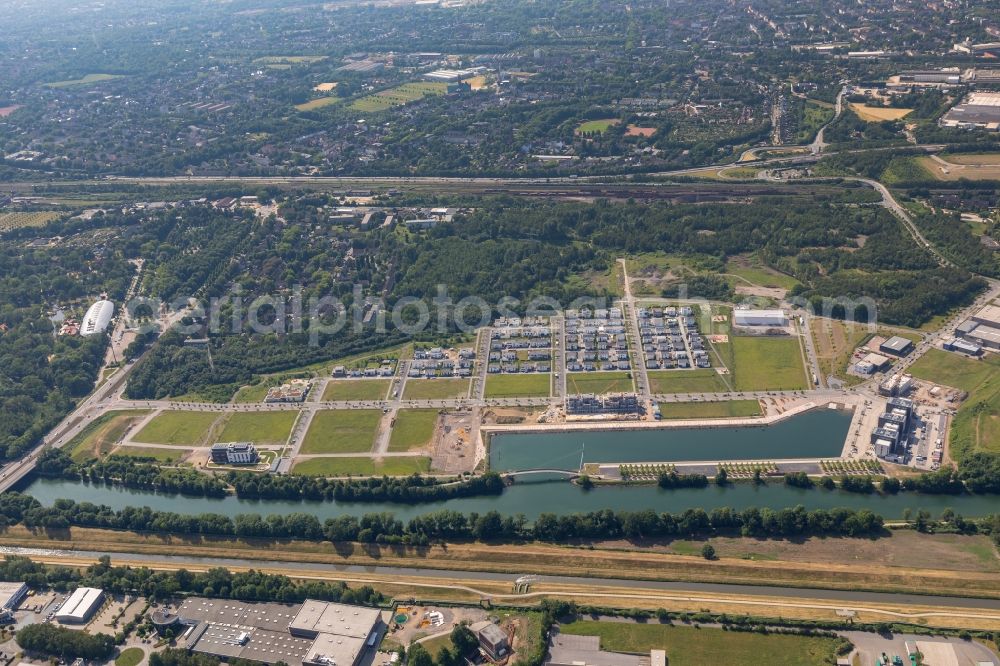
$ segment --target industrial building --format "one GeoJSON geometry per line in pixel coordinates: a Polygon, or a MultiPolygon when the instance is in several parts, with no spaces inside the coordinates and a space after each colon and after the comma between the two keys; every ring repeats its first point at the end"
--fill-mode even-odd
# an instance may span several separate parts
{"type": "Polygon", "coordinates": [[[785,327],[788,323],[788,318],[784,311],[780,310],[763,310],[737,309],[733,311],[735,326],[756,326],[785,327]]]}
{"type": "Polygon", "coordinates": [[[868,353],[862,360],[855,364],[855,371],[860,374],[869,375],[887,368],[890,363],[890,359],[883,355],[872,353],[868,353]]]}
{"type": "Polygon", "coordinates": [[[993,305],[986,305],[957,327],[954,333],[957,337],[979,346],[991,349],[1000,349],[1000,307],[993,305]]]}
{"type": "Polygon", "coordinates": [[[369,649],[375,649],[384,627],[380,611],[376,609],[307,599],[303,604],[249,603],[201,598],[189,598],[177,611],[180,623],[189,627],[181,639],[189,650],[226,659],[244,659],[270,664],[281,662],[293,666],[355,666],[369,649]]]}
{"type": "Polygon", "coordinates": [[[259,459],[259,455],[254,445],[250,442],[231,442],[229,443],[216,443],[211,448],[211,459],[213,463],[236,465],[256,464],[259,459]]]}
{"type": "Polygon", "coordinates": [[[508,657],[510,652],[510,638],[504,630],[492,621],[487,620],[470,625],[469,629],[475,634],[479,641],[480,647],[492,661],[502,661],[508,657]]]}
{"type": "Polygon", "coordinates": [[[603,396],[596,396],[592,394],[570,395],[566,400],[566,408],[567,414],[637,414],[640,410],[640,405],[637,395],[624,393],[620,394],[611,394],[603,396]]]}
{"type": "Polygon", "coordinates": [[[80,336],[88,336],[103,333],[107,328],[113,316],[115,307],[111,301],[102,299],[94,303],[87,311],[80,327],[80,336]]]}
{"type": "Polygon", "coordinates": [[[880,344],[879,351],[883,353],[898,357],[903,357],[907,355],[913,350],[914,346],[913,342],[905,338],[898,336],[894,336],[880,344]]]}
{"type": "Polygon", "coordinates": [[[966,129],[983,129],[991,131],[1000,131],[1000,93],[994,92],[972,92],[959,104],[950,109],[939,121],[939,125],[943,127],[966,129]]]}
{"type": "Polygon", "coordinates": [[[12,613],[20,604],[26,596],[29,588],[26,583],[20,582],[0,582],[0,616],[4,615],[4,612],[12,613]]]}
{"type": "Polygon", "coordinates": [[[96,588],[81,587],[76,589],[62,605],[55,615],[56,620],[64,624],[85,624],[101,606],[104,600],[104,594],[103,590],[96,588]]]}
{"type": "Polygon", "coordinates": [[[978,356],[982,354],[982,346],[962,339],[950,338],[946,338],[943,342],[942,346],[947,351],[953,351],[966,354],[972,356],[978,356]]]}

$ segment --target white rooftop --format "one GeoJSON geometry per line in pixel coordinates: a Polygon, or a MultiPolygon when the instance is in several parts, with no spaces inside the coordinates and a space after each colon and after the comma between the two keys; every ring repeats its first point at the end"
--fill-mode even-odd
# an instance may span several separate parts
{"type": "Polygon", "coordinates": [[[376,609],[314,600],[306,600],[289,625],[289,629],[337,635],[343,637],[366,638],[379,619],[380,612],[376,609]]]}

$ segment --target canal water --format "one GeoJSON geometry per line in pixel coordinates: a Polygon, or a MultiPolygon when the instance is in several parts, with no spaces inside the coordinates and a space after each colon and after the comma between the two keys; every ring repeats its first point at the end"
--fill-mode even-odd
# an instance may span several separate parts
{"type": "Polygon", "coordinates": [[[669,428],[636,430],[588,431],[496,435],[492,437],[490,447],[490,467],[495,471],[552,468],[578,470],[582,456],[584,462],[658,462],[816,458],[833,458],[841,455],[852,417],[852,411],[831,409],[815,409],[766,427],[669,428]]]}

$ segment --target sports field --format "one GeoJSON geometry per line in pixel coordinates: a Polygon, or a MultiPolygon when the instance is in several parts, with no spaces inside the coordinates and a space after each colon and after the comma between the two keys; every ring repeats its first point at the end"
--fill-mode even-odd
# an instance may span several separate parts
{"type": "Polygon", "coordinates": [[[400,85],[394,88],[360,98],[354,101],[349,107],[354,110],[364,112],[378,112],[417,101],[427,96],[444,95],[447,91],[447,84],[438,82],[417,82],[400,85]]]}
{"type": "Polygon", "coordinates": [[[119,78],[123,78],[123,75],[119,75],[102,73],[92,73],[84,76],[78,79],[67,80],[52,82],[44,84],[47,88],[63,88],[98,83],[119,78]]]}
{"type": "Polygon", "coordinates": [[[177,410],[168,410],[156,416],[145,427],[132,437],[134,441],[142,443],[163,444],[186,446],[206,446],[210,430],[220,416],[218,413],[212,412],[177,410]]]}
{"type": "Polygon", "coordinates": [[[913,111],[913,109],[885,108],[869,106],[864,104],[856,103],[851,103],[849,108],[862,120],[869,122],[893,121],[902,119],[913,111]]]}
{"type": "Polygon", "coordinates": [[[670,403],[660,403],[659,406],[663,420],[723,418],[753,417],[761,415],[760,403],[756,400],[735,400],[731,401],[670,403]]]}
{"type": "Polygon", "coordinates": [[[491,398],[522,397],[544,397],[550,395],[550,373],[531,373],[529,374],[505,374],[487,375],[484,397],[491,398]]]}
{"type": "Polygon", "coordinates": [[[560,626],[560,630],[566,634],[599,636],[601,648],[610,652],[647,653],[652,649],[665,649],[670,666],[703,666],[707,664],[724,664],[728,666],[756,666],[763,663],[773,666],[812,666],[819,664],[835,663],[837,646],[842,642],[835,638],[725,631],[714,628],[702,627],[591,621],[582,620],[560,626]]]}
{"type": "Polygon", "coordinates": [[[256,444],[283,444],[287,441],[298,412],[293,410],[284,411],[236,413],[229,416],[216,442],[231,442],[250,441],[256,444]]]}
{"type": "Polygon", "coordinates": [[[584,122],[577,127],[575,131],[576,135],[589,135],[600,134],[606,131],[611,127],[619,124],[621,120],[613,118],[607,119],[599,119],[584,122]]]}
{"type": "Polygon", "coordinates": [[[567,373],[567,391],[571,394],[599,394],[629,392],[635,391],[630,372],[613,372],[567,373]]]}
{"type": "Polygon", "coordinates": [[[805,373],[800,343],[798,337],[730,337],[733,347],[734,367],[731,369],[736,391],[777,390],[799,390],[807,388],[808,384],[805,373]]]}
{"type": "Polygon", "coordinates": [[[693,369],[687,370],[648,371],[651,393],[656,394],[695,393],[710,393],[725,392],[730,390],[721,376],[713,369],[693,369]]]}
{"type": "Polygon", "coordinates": [[[392,380],[384,379],[350,379],[346,380],[329,380],[321,400],[325,401],[362,400],[380,400],[385,398],[392,380]]]}
{"type": "Polygon", "coordinates": [[[405,383],[403,399],[441,399],[458,398],[467,396],[470,383],[468,379],[454,378],[437,378],[433,379],[410,379],[405,383]]]}
{"type": "Polygon", "coordinates": [[[321,97],[295,106],[296,110],[304,112],[309,111],[316,110],[321,108],[339,103],[341,100],[337,97],[321,97]]]}
{"type": "Polygon", "coordinates": [[[301,461],[293,467],[293,473],[297,474],[315,476],[379,476],[383,475],[392,476],[408,476],[415,473],[427,473],[430,469],[430,459],[422,456],[389,457],[379,461],[366,457],[313,458],[301,461]]]}
{"type": "Polygon", "coordinates": [[[362,410],[323,410],[316,413],[305,436],[300,453],[305,454],[370,452],[374,441],[375,434],[382,416],[381,411],[372,409],[362,410]]]}
{"type": "Polygon", "coordinates": [[[431,441],[438,418],[438,409],[405,409],[398,412],[392,430],[389,443],[389,452],[401,452],[424,447],[431,441]]]}

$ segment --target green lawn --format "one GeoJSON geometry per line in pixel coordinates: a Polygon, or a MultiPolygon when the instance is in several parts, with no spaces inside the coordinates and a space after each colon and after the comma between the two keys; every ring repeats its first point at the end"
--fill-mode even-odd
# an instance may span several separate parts
{"type": "Polygon", "coordinates": [[[170,410],[162,413],[149,422],[142,430],[131,438],[135,441],[143,443],[164,444],[186,446],[201,446],[206,444],[212,425],[219,419],[220,415],[214,412],[175,410],[170,410]]]}
{"type": "Polygon", "coordinates": [[[398,411],[390,438],[389,447],[389,452],[400,452],[420,448],[429,443],[433,435],[438,416],[438,409],[406,409],[398,411]]]}
{"type": "Polygon", "coordinates": [[[648,374],[652,394],[691,393],[709,393],[726,392],[730,390],[721,376],[713,369],[700,369],[683,370],[651,371],[648,374]]]}
{"type": "Polygon", "coordinates": [[[591,621],[579,621],[560,626],[563,634],[600,636],[602,649],[615,652],[647,653],[652,649],[665,649],[669,666],[703,666],[707,664],[724,664],[728,666],[756,666],[764,662],[771,666],[810,666],[835,662],[835,653],[841,639],[833,638],[723,631],[719,629],[651,624],[614,623],[591,621]]]}
{"type": "Polygon", "coordinates": [[[576,133],[580,135],[600,134],[606,131],[611,127],[620,123],[620,120],[616,118],[611,118],[607,119],[599,119],[584,122],[577,127],[576,133]]]}
{"type": "Polygon", "coordinates": [[[371,450],[377,428],[382,416],[381,410],[367,409],[369,410],[323,410],[316,413],[307,432],[300,452],[304,454],[345,453],[366,452],[371,450]]]}
{"type": "Polygon", "coordinates": [[[388,457],[380,461],[367,457],[314,458],[302,461],[293,467],[293,473],[314,476],[345,476],[349,475],[362,476],[408,476],[414,473],[427,473],[430,469],[430,457],[388,457]]]}
{"type": "Polygon", "coordinates": [[[551,381],[549,373],[532,373],[530,374],[497,374],[487,376],[484,396],[488,398],[525,397],[545,397],[550,395],[550,385],[551,381]]]}
{"type": "Polygon", "coordinates": [[[311,111],[339,103],[341,100],[337,97],[328,97],[330,96],[314,99],[306,103],[300,104],[295,106],[296,110],[303,112],[311,111]]]}
{"type": "Polygon", "coordinates": [[[80,462],[94,458],[100,458],[110,451],[132,425],[148,414],[149,410],[115,410],[104,414],[89,424],[67,445],[66,449],[75,462],[80,462]]]}
{"type": "Polygon", "coordinates": [[[189,449],[172,448],[132,447],[124,446],[116,449],[113,454],[117,455],[152,458],[159,462],[166,463],[172,463],[181,459],[190,453],[189,449]]]}
{"type": "Polygon", "coordinates": [[[673,403],[663,403],[659,405],[663,420],[682,419],[724,418],[751,417],[761,415],[760,403],[756,400],[735,400],[731,401],[673,403]]]}
{"type": "MultiPolygon", "coordinates": [[[[728,260],[725,267],[726,273],[740,277],[756,285],[764,287],[790,289],[799,284],[799,280],[762,265],[748,257],[735,257],[728,260]]],[[[734,280],[734,287],[745,283],[741,280],[734,280]]]]}
{"type": "Polygon", "coordinates": [[[231,414],[216,441],[223,442],[251,441],[257,444],[284,444],[287,440],[298,412],[293,410],[285,411],[239,413],[231,414]]]}
{"type": "Polygon", "coordinates": [[[795,337],[737,337],[730,337],[730,343],[733,347],[733,373],[736,391],[773,390],[800,390],[808,387],[804,369],[799,339],[795,337]]]}
{"type": "Polygon", "coordinates": [[[401,85],[391,89],[359,98],[350,105],[351,109],[362,112],[372,112],[383,111],[393,107],[407,104],[421,99],[427,96],[444,95],[447,91],[447,84],[438,82],[415,82],[401,85]]]}
{"type": "Polygon", "coordinates": [[[270,387],[276,384],[265,381],[257,384],[241,387],[237,392],[233,398],[233,402],[238,403],[261,403],[266,396],[270,387]]]}
{"type": "Polygon", "coordinates": [[[47,87],[52,88],[62,88],[97,83],[115,79],[122,78],[123,75],[100,73],[90,73],[78,79],[66,80],[43,84],[47,87]]]}
{"type": "Polygon", "coordinates": [[[599,394],[627,392],[635,391],[630,372],[592,372],[588,373],[567,373],[567,389],[570,394],[584,394],[588,393],[599,394]]]}
{"type": "Polygon", "coordinates": [[[405,385],[403,399],[442,399],[466,397],[468,393],[470,380],[466,379],[454,378],[437,378],[433,379],[408,379],[405,385]]]}
{"type": "Polygon", "coordinates": [[[141,648],[135,647],[123,649],[115,661],[115,666],[137,666],[142,660],[145,653],[141,648]]]}
{"type": "Polygon", "coordinates": [[[932,349],[910,367],[910,373],[917,378],[968,391],[968,397],[961,405],[952,421],[949,450],[952,457],[958,460],[971,453],[982,451],[1000,453],[1000,357],[992,355],[981,360],[976,360],[954,353],[932,349]]]}
{"type": "Polygon", "coordinates": [[[322,397],[322,401],[367,400],[380,400],[385,398],[391,383],[389,379],[339,379],[329,381],[322,397]]]}

